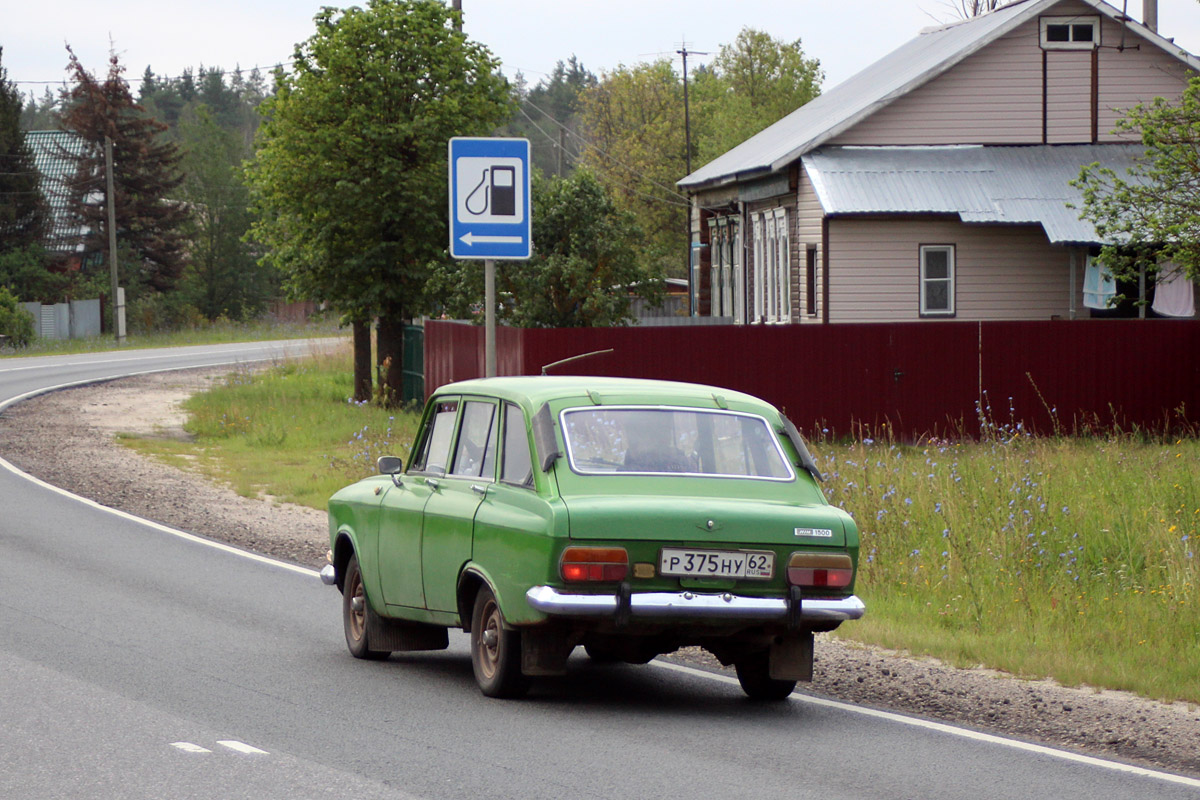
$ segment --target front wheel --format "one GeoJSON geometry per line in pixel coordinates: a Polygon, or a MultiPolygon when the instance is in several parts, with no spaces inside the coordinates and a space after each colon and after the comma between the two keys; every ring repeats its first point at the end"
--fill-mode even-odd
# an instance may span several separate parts
{"type": "Polygon", "coordinates": [[[391,654],[387,651],[374,650],[370,646],[366,622],[368,610],[368,603],[356,554],[350,556],[347,564],[343,587],[343,598],[342,605],[345,639],[350,653],[356,658],[372,660],[379,660],[387,658],[391,654]]]}
{"type": "Polygon", "coordinates": [[[769,672],[769,650],[762,650],[738,659],[735,663],[738,680],[746,695],[756,701],[778,701],[786,699],[795,688],[796,681],[780,680],[771,678],[769,672]]]}
{"type": "Polygon", "coordinates": [[[492,590],[485,585],[477,593],[473,609],[471,629],[471,651],[473,671],[478,685],[485,696],[500,698],[512,698],[522,696],[528,689],[528,679],[521,671],[521,646],[519,632],[505,629],[503,616],[492,590]]]}

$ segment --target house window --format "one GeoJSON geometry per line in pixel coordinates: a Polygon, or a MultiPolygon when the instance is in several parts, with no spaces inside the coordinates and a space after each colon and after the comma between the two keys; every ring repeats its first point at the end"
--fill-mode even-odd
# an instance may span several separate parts
{"type": "Polygon", "coordinates": [[[1041,28],[1041,46],[1045,49],[1079,49],[1083,50],[1092,49],[1098,45],[1100,25],[1098,16],[1072,16],[1068,17],[1042,17],[1040,22],[1041,28]]]}
{"type": "Polygon", "coordinates": [[[817,281],[817,247],[811,246],[806,249],[805,300],[805,310],[807,315],[814,317],[817,313],[817,301],[816,297],[817,281]]]}
{"type": "Polygon", "coordinates": [[[739,254],[738,226],[736,218],[724,217],[710,221],[710,252],[711,256],[710,273],[710,316],[734,316],[734,285],[738,265],[740,261],[739,254]]]}
{"type": "Polygon", "coordinates": [[[920,250],[920,316],[953,316],[955,312],[955,245],[921,245],[920,250]]]}
{"type": "Polygon", "coordinates": [[[757,322],[789,322],[791,316],[790,293],[790,233],[786,209],[781,208],[755,214],[752,219],[754,246],[754,315],[757,322]]]}
{"type": "Polygon", "coordinates": [[[754,214],[751,219],[753,250],[753,270],[752,274],[753,288],[753,322],[762,322],[765,317],[764,267],[765,251],[765,232],[762,214],[754,214]]]}

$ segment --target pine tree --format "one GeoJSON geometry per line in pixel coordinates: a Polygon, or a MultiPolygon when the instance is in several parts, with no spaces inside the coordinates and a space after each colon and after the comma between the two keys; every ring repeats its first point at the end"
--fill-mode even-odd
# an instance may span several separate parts
{"type": "Polygon", "coordinates": [[[0,48],[0,253],[26,248],[42,241],[47,215],[45,202],[42,194],[32,152],[28,146],[20,123],[23,103],[22,95],[7,78],[7,72],[2,63],[3,48],[0,48]]]}
{"type": "Polygon", "coordinates": [[[118,243],[124,249],[134,254],[134,264],[122,264],[122,282],[135,292],[143,286],[161,292],[173,288],[185,265],[185,246],[181,227],[187,218],[186,206],[173,198],[172,193],[182,183],[179,148],[163,136],[168,126],[148,116],[134,101],[116,54],[110,55],[108,74],[102,82],[86,70],[69,47],[72,86],[63,92],[63,127],[79,135],[88,144],[78,161],[71,211],[90,229],[83,246],[86,254],[108,253],[108,227],[106,206],[95,198],[105,196],[105,140],[111,138],[113,145],[114,202],[118,243]]]}

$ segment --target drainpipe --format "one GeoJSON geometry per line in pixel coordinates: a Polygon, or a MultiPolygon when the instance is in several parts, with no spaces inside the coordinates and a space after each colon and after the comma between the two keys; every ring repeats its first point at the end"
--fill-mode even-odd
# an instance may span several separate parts
{"type": "Polygon", "coordinates": [[[1158,0],[1143,0],[1143,24],[1152,31],[1157,32],[1158,28],[1158,0]]]}

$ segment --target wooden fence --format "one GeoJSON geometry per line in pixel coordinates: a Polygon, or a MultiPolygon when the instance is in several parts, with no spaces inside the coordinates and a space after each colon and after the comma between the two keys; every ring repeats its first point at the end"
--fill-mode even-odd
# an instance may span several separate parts
{"type": "MultiPolygon", "coordinates": [[[[860,424],[875,432],[889,424],[897,436],[910,439],[926,435],[978,435],[983,415],[989,424],[1045,433],[1078,431],[1082,426],[1164,429],[1200,421],[1200,321],[1081,320],[1033,322],[956,322],[794,326],[731,326],[534,329],[498,328],[497,359],[499,375],[538,374],[545,363],[609,347],[614,351],[558,367],[554,373],[655,378],[714,384],[755,394],[779,406],[809,434],[848,435],[860,424]]],[[[425,385],[427,393],[448,382],[482,376],[484,367],[483,328],[462,323],[438,321],[425,324],[425,385]]]]}

